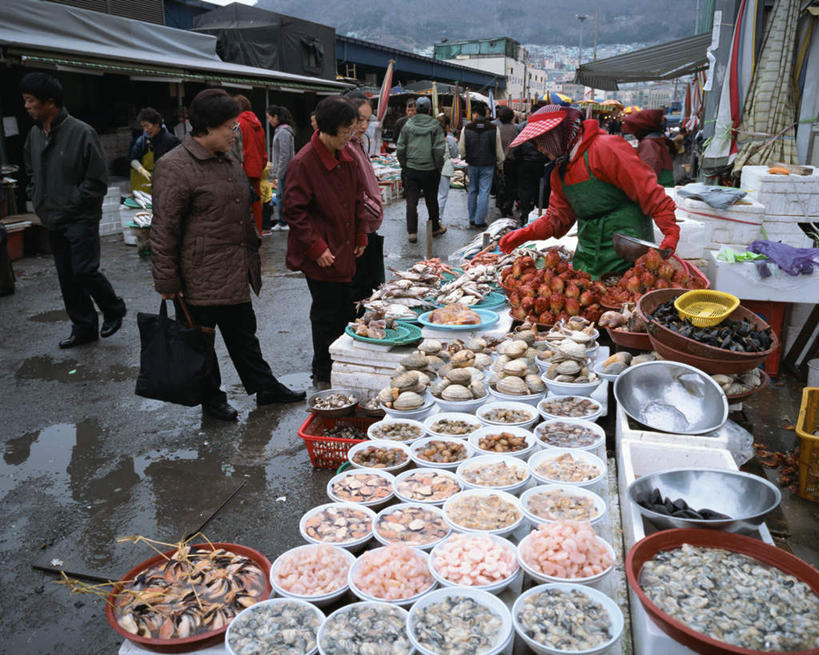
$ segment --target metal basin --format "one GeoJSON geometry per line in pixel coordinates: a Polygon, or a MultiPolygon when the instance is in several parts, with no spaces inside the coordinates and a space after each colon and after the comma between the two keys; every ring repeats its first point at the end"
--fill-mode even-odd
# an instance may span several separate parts
{"type": "Polygon", "coordinates": [[[736,532],[759,526],[764,520],[767,514],[777,507],[781,500],[781,492],[774,484],[758,476],[743,472],[714,469],[674,469],[652,473],[641,477],[630,484],[627,491],[628,496],[640,513],[660,529],[685,528],[714,528],[730,532],[736,532]],[[674,500],[681,498],[696,510],[707,508],[730,516],[731,520],[700,520],[667,516],[637,505],[636,498],[658,488],[663,496],[674,500]]]}
{"type": "Polygon", "coordinates": [[[654,361],[630,367],[620,374],[614,384],[614,394],[618,403],[631,418],[653,430],[678,434],[701,434],[715,430],[724,424],[728,416],[728,402],[723,390],[710,376],[695,367],[676,362],[664,361],[654,361]]]}
{"type": "Polygon", "coordinates": [[[349,389],[331,389],[321,391],[313,394],[308,397],[306,402],[308,411],[316,413],[318,415],[328,418],[336,418],[348,416],[354,413],[359,400],[363,396],[360,392],[349,389]],[[313,406],[314,401],[321,398],[325,398],[336,393],[342,393],[348,396],[352,396],[356,399],[352,403],[338,408],[328,409],[318,409],[313,406]]]}
{"type": "Polygon", "coordinates": [[[656,244],[623,234],[615,231],[612,236],[613,245],[616,253],[623,259],[632,263],[653,248],[659,248],[656,244]]]}

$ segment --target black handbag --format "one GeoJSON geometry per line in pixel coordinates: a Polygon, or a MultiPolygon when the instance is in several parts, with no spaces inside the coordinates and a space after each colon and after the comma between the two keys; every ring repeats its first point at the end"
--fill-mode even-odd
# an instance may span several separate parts
{"type": "Polygon", "coordinates": [[[194,406],[202,403],[204,381],[209,372],[213,355],[215,329],[194,325],[184,301],[179,297],[178,302],[186,317],[188,325],[168,317],[166,300],[162,301],[159,314],[138,313],[137,319],[141,343],[140,368],[135,393],[140,396],[188,406],[194,406]]]}

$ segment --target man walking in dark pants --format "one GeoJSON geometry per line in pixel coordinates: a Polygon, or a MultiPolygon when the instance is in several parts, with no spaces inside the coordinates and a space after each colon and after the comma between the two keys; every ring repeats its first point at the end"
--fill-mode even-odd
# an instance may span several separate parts
{"type": "Polygon", "coordinates": [[[408,238],[410,243],[417,243],[418,219],[417,207],[421,191],[423,191],[429,217],[432,222],[433,236],[437,237],[445,233],[447,228],[440,224],[437,196],[446,145],[444,134],[439,122],[431,116],[431,103],[429,98],[421,97],[415,101],[417,113],[406,122],[397,143],[396,152],[405,180],[406,196],[406,214],[408,238]]]}
{"type": "Polygon", "coordinates": [[[126,312],[125,302],[116,295],[107,278],[99,271],[100,257],[99,223],[103,198],[107,190],[107,166],[98,136],[92,127],[68,114],[63,105],[62,87],[57,79],[45,73],[30,73],[22,79],[20,89],[27,112],[38,124],[30,131],[24,147],[24,161],[29,178],[28,195],[33,201],[35,212],[48,231],[65,307],[73,326],[70,336],[59,343],[59,348],[69,348],[98,340],[98,318],[94,303],[103,311],[103,323],[99,336],[109,337],[119,330],[126,312]]]}
{"type": "MultiPolygon", "coordinates": [[[[541,154],[531,142],[526,142],[517,148],[513,149],[515,165],[517,170],[517,192],[520,210],[520,222],[524,227],[527,223],[529,215],[537,204],[540,184],[545,174],[545,167],[548,161],[545,155],[541,154]]],[[[536,103],[532,108],[532,113],[543,107],[546,103],[536,103]]],[[[518,135],[529,124],[525,122],[517,126],[518,135]]],[[[548,193],[545,198],[548,202],[548,193]]]]}

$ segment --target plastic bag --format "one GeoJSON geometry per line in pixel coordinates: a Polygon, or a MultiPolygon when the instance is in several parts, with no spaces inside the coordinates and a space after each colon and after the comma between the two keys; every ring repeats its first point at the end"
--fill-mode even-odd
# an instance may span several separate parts
{"type": "Polygon", "coordinates": [[[780,269],[792,276],[812,274],[814,266],[819,264],[819,248],[797,248],[783,243],[763,240],[759,240],[751,243],[748,250],[754,253],[763,254],[778,265],[780,269]]]}
{"type": "Polygon", "coordinates": [[[728,187],[710,186],[700,183],[690,183],[676,190],[677,195],[684,198],[692,198],[701,200],[710,206],[717,209],[726,209],[748,194],[743,190],[728,187]]]}

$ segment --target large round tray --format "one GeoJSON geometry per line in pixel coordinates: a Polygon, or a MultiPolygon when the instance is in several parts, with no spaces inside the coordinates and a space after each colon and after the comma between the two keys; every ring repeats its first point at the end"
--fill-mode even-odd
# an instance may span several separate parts
{"type": "MultiPolygon", "coordinates": [[[[626,573],[629,585],[639,599],[645,610],[662,630],[676,641],[703,655],[723,655],[727,654],[758,655],[759,651],[743,648],[718,641],[695,631],[659,608],[649,599],[638,582],[643,564],[660,551],[674,549],[686,544],[698,546],[719,548],[747,555],[763,563],[777,568],[798,578],[810,586],[815,593],[819,594],[819,571],[790,553],[754,538],[715,530],[687,529],[673,529],[655,533],[641,540],[632,547],[626,558],[626,573]]],[[[793,651],[788,655],[805,655],[816,653],[815,649],[808,651],[793,651]]]]}
{"type": "MultiPolygon", "coordinates": [[[[105,610],[107,619],[112,628],[121,636],[150,650],[166,653],[175,653],[192,651],[222,643],[229,623],[219,629],[180,639],[154,639],[132,634],[120,626],[114,615],[114,604],[116,595],[120,588],[119,583],[108,597],[105,610]]],[[[263,600],[268,597],[272,589],[269,579],[271,563],[262,553],[248,547],[231,543],[215,542],[211,544],[204,543],[196,544],[191,547],[214,550],[221,548],[249,558],[259,565],[264,575],[265,590],[258,599],[263,600]]],[[[161,555],[157,555],[139,564],[125,574],[120,582],[130,580],[137,576],[141,571],[167,559],[174,554],[176,550],[170,550],[161,555]]]]}

